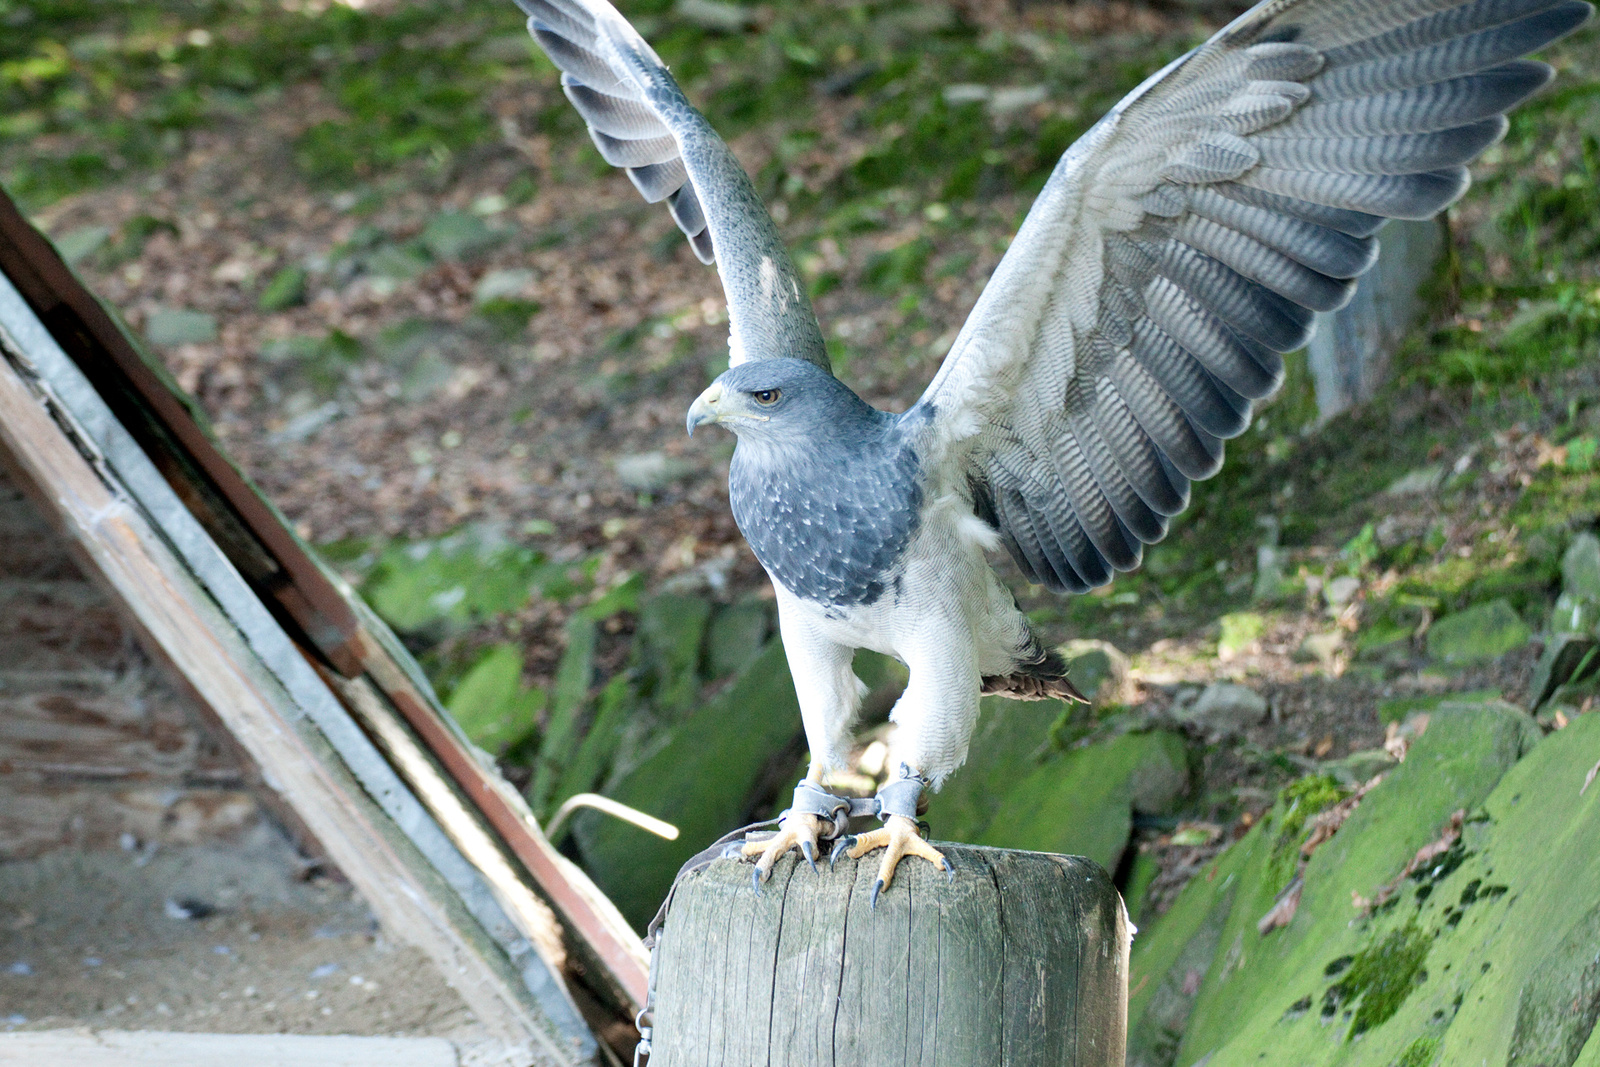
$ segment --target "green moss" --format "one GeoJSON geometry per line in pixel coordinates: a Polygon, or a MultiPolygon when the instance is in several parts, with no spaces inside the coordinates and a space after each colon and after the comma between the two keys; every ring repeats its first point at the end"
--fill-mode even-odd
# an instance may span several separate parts
{"type": "Polygon", "coordinates": [[[1437,1054],[1440,1042],[1436,1037],[1424,1036],[1416,1039],[1408,1046],[1396,1062],[1395,1067],[1431,1067],[1437,1054]]]}
{"type": "Polygon", "coordinates": [[[1424,967],[1432,941],[1413,921],[1403,927],[1391,931],[1380,941],[1356,954],[1343,978],[1329,987],[1324,995],[1322,1015],[1330,1018],[1346,1005],[1356,1004],[1348,1037],[1353,1038],[1385,1022],[1395,1014],[1420,981],[1426,978],[1424,967]]]}
{"type": "Polygon", "coordinates": [[[1243,649],[1252,642],[1260,638],[1265,631],[1266,621],[1262,615],[1252,612],[1240,612],[1224,615],[1219,619],[1220,633],[1218,652],[1223,655],[1230,655],[1243,649]]]}
{"type": "Polygon", "coordinates": [[[1315,774],[1304,777],[1283,788],[1271,816],[1272,824],[1268,826],[1272,842],[1265,882],[1275,894],[1288,884],[1295,872],[1307,821],[1349,795],[1349,790],[1341,786],[1332,775],[1315,774]]]}

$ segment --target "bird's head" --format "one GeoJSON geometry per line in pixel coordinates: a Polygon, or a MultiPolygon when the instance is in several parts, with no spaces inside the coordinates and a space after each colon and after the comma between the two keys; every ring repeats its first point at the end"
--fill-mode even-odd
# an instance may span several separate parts
{"type": "Polygon", "coordinates": [[[722,373],[690,406],[686,426],[691,435],[698,426],[708,423],[721,423],[744,439],[775,443],[811,439],[842,421],[870,417],[874,411],[828,372],[808,362],[790,357],[749,361],[722,373]]]}

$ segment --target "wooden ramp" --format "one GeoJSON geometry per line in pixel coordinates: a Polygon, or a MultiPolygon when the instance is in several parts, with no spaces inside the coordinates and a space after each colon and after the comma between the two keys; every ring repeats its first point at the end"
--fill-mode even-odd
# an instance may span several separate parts
{"type": "Polygon", "coordinates": [[[645,998],[646,959],[638,939],[585,875],[552,849],[519,796],[457,729],[393,634],[329,573],[222,453],[199,415],[130,334],[82,287],[49,245],[0,193],[0,458],[139,635],[256,766],[284,823],[297,827],[361,892],[390,936],[423,949],[481,1019],[525,1063],[584,1064],[613,1059],[628,1048],[602,1049],[593,1033],[621,1034],[645,998]]]}

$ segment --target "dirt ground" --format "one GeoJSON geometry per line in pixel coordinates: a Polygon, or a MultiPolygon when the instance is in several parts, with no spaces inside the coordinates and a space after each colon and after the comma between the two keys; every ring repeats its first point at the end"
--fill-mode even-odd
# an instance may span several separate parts
{"type": "Polygon", "coordinates": [[[351,887],[308,872],[290,847],[270,828],[260,827],[242,844],[147,851],[57,851],[36,859],[0,864],[0,1026],[7,1030],[75,1027],[207,1032],[441,1036],[467,1046],[489,1040],[462,1001],[418,950],[387,941],[351,887]]]}

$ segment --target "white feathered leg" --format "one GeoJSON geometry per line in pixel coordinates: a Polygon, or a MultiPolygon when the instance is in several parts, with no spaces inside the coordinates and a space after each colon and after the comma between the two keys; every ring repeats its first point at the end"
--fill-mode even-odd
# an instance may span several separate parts
{"type": "MultiPolygon", "coordinates": [[[[854,649],[825,636],[806,607],[801,604],[777,585],[780,628],[811,755],[807,779],[818,787],[828,771],[843,767],[850,743],[850,729],[867,689],[852,671],[854,649]]],[[[812,813],[785,811],[777,834],[769,840],[745,845],[744,855],[757,857],[754,880],[765,881],[778,857],[792,848],[798,849],[814,869],[822,821],[812,813]]]]}
{"type": "Polygon", "coordinates": [[[908,855],[919,857],[948,872],[953,871],[945,856],[921,839],[916,818],[916,804],[923,787],[936,788],[963,763],[978,714],[981,682],[971,627],[934,614],[926,618],[903,653],[909,669],[908,685],[890,717],[897,727],[890,741],[890,782],[877,794],[885,815],[884,827],[859,836],[847,854],[857,859],[880,847],[885,850],[871,899],[875,905],[879,893],[890,885],[900,860],[908,855]]]}

